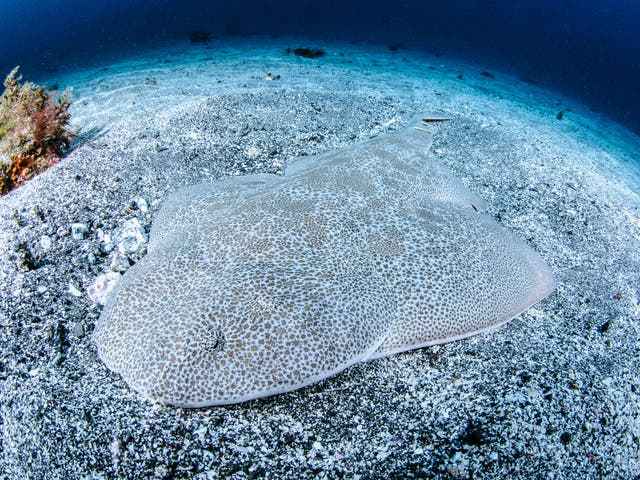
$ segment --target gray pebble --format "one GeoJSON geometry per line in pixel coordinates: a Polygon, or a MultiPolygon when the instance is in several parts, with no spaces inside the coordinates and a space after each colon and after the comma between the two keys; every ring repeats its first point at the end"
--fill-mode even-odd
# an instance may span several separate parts
{"type": "Polygon", "coordinates": [[[73,240],[78,241],[84,239],[85,235],[89,230],[86,224],[82,223],[75,223],[71,224],[71,233],[73,240]]]}
{"type": "Polygon", "coordinates": [[[53,240],[47,235],[43,235],[40,239],[40,245],[42,249],[46,251],[51,249],[53,245],[53,240]]]}
{"type": "Polygon", "coordinates": [[[123,254],[133,254],[141,250],[143,246],[145,246],[147,242],[147,237],[144,229],[140,224],[138,218],[134,218],[124,222],[119,238],[118,247],[119,252],[123,254]]]}
{"type": "Polygon", "coordinates": [[[73,333],[76,337],[80,338],[84,336],[85,334],[85,330],[84,326],[81,322],[77,322],[79,323],[76,323],[73,329],[73,333]]]}

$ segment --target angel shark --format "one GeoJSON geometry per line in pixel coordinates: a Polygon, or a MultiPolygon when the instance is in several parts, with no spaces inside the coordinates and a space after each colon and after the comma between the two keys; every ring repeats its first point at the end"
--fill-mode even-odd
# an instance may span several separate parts
{"type": "Polygon", "coordinates": [[[182,189],[168,199],[153,222],[148,255],[129,270],[112,293],[100,317],[93,338],[103,362],[146,398],[175,406],[194,407],[235,403],[294,390],[338,373],[354,363],[470,336],[501,326],[551,293],[554,283],[548,266],[527,244],[485,214],[486,202],[470,191],[429,152],[433,137],[427,126],[432,117],[417,116],[404,129],[339,150],[295,161],[284,176],[261,174],[202,184],[182,189]]]}

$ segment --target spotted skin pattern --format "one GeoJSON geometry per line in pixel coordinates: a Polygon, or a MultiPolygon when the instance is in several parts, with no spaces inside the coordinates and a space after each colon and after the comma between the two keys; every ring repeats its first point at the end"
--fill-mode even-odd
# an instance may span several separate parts
{"type": "Polygon", "coordinates": [[[290,167],[284,177],[257,174],[184,188],[168,199],[153,223],[148,255],[123,276],[104,308],[93,337],[103,362],[146,398],[175,406],[192,407],[235,403],[293,390],[340,372],[354,363],[432,344],[458,339],[500,326],[550,293],[554,283],[545,262],[525,244],[483,212],[487,206],[428,152],[433,139],[422,117],[416,117],[405,129],[335,152],[302,159],[290,167]]]}

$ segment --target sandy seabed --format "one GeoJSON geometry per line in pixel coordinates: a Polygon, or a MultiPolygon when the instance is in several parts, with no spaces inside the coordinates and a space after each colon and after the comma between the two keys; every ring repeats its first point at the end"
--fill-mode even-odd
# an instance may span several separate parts
{"type": "MultiPolygon", "coordinates": [[[[240,41],[166,45],[119,60],[59,74],[51,80],[73,88],[73,125],[84,138],[63,161],[0,201],[0,479],[215,478],[633,478],[640,475],[640,138],[561,95],[501,73],[446,58],[361,45],[327,44],[298,40],[249,39],[240,41]],[[522,237],[547,260],[556,277],[556,292],[512,322],[489,334],[357,365],[321,383],[291,393],[232,406],[188,410],[159,406],[143,400],[100,362],[90,337],[101,309],[85,293],[99,275],[112,269],[108,238],[117,239],[126,221],[137,219],[147,233],[162,200],[180,187],[231,175],[282,171],[297,158],[343,147],[402,127],[417,111],[449,116],[454,120],[434,127],[433,153],[489,204],[489,214],[522,237]],[[318,60],[285,55],[285,47],[318,46],[328,53],[318,60]],[[72,236],[72,224],[86,225],[86,231],[72,236]]],[[[126,256],[130,264],[144,256],[144,247],[126,256]]]]}

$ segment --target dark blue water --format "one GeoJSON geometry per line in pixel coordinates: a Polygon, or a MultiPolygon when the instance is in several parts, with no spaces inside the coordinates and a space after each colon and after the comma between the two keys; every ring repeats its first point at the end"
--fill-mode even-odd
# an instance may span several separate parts
{"type": "Polygon", "coordinates": [[[263,34],[280,36],[295,35],[325,39],[401,45],[476,61],[485,68],[506,71],[550,87],[584,102],[594,110],[609,115],[640,134],[640,2],[632,0],[494,0],[451,0],[432,2],[425,0],[365,1],[343,0],[256,1],[120,0],[34,0],[28,1],[0,0],[0,66],[3,73],[20,63],[26,76],[43,74],[76,62],[90,62],[94,56],[140,49],[149,42],[170,39],[186,40],[190,31],[201,30],[220,36],[263,34]]]}

